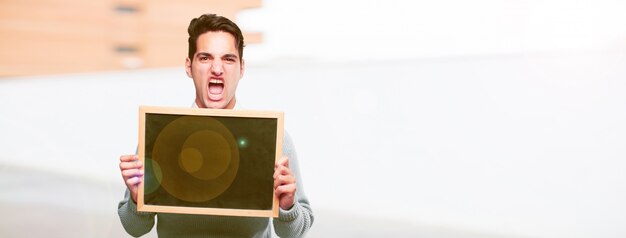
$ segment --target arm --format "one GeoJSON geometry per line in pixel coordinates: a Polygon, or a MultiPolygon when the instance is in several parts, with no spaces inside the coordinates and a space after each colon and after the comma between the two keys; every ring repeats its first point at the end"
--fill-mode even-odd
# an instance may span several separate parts
{"type": "Polygon", "coordinates": [[[120,169],[124,180],[127,187],[124,198],[118,203],[118,214],[122,224],[127,233],[135,237],[141,236],[149,232],[154,227],[154,219],[155,213],[141,212],[137,212],[136,200],[138,187],[142,179],[141,169],[143,165],[137,159],[137,155],[121,156],[120,159],[120,169]]]}
{"type": "Polygon", "coordinates": [[[287,178],[278,178],[274,180],[277,182],[276,192],[279,196],[281,206],[278,218],[273,219],[273,224],[276,234],[281,237],[301,237],[309,230],[313,223],[314,217],[309,201],[304,192],[303,185],[296,153],[290,137],[285,133],[283,144],[283,155],[289,159],[279,161],[277,165],[277,171],[278,177],[282,174],[287,178]]]}
{"type": "Polygon", "coordinates": [[[128,188],[125,193],[124,199],[119,202],[118,207],[118,213],[121,222],[123,226],[127,233],[135,237],[141,236],[149,232],[153,228],[154,224],[154,219],[155,213],[141,212],[137,211],[136,203],[131,200],[128,188]]]}

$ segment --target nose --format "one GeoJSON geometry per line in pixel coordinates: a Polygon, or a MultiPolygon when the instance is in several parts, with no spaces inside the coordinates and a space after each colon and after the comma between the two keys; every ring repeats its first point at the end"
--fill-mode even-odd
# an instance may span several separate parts
{"type": "Polygon", "coordinates": [[[224,72],[223,65],[221,61],[219,60],[214,60],[211,65],[211,69],[210,69],[212,74],[217,76],[221,76],[224,72]]]}

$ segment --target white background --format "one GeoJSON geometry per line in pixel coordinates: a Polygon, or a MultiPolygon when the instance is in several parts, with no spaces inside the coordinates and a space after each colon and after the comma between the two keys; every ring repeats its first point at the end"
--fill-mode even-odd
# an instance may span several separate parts
{"type": "MultiPolygon", "coordinates": [[[[297,146],[305,188],[317,215],[312,237],[384,235],[416,237],[626,237],[626,135],[626,55],[625,1],[340,1],[264,1],[264,7],[240,14],[238,19],[243,29],[264,32],[265,43],[246,47],[247,71],[237,94],[243,107],[254,109],[285,110],[287,127],[297,146]]],[[[75,208],[82,223],[71,227],[86,231],[87,237],[106,236],[93,214],[101,214],[109,224],[104,231],[120,229],[114,209],[124,190],[117,165],[119,155],[134,152],[137,141],[137,105],[189,106],[193,100],[193,86],[181,68],[47,76],[0,80],[0,179],[6,187],[25,186],[18,190],[2,190],[0,204],[4,209],[18,202],[75,208]],[[72,178],[84,185],[78,190],[43,192],[35,184],[21,183],[15,174],[22,169],[72,178]],[[91,192],[93,182],[108,192],[106,199],[96,199],[91,192]]],[[[8,222],[21,214],[16,212],[2,220],[0,234],[20,234],[8,222]]],[[[44,214],[35,218],[22,214],[22,220],[54,220],[44,214]]],[[[62,232],[67,223],[59,222],[53,231],[62,232]]],[[[51,181],[47,186],[59,186],[51,181]]]]}

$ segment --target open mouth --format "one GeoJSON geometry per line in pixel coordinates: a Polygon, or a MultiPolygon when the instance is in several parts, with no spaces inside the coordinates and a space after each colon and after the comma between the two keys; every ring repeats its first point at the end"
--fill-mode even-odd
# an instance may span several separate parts
{"type": "Polygon", "coordinates": [[[209,99],[214,100],[218,100],[222,99],[222,95],[224,90],[224,83],[222,79],[210,79],[209,82],[208,89],[209,99]]]}

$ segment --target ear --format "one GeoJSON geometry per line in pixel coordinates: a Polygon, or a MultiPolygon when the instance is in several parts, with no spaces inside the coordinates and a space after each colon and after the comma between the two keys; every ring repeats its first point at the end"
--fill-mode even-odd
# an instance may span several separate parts
{"type": "Polygon", "coordinates": [[[243,77],[245,70],[245,60],[242,59],[241,61],[240,70],[240,74],[241,78],[243,77]]]}
{"type": "Polygon", "coordinates": [[[192,62],[191,62],[190,58],[187,57],[185,63],[185,69],[186,73],[190,79],[191,77],[192,79],[192,75],[191,66],[192,62]]]}

